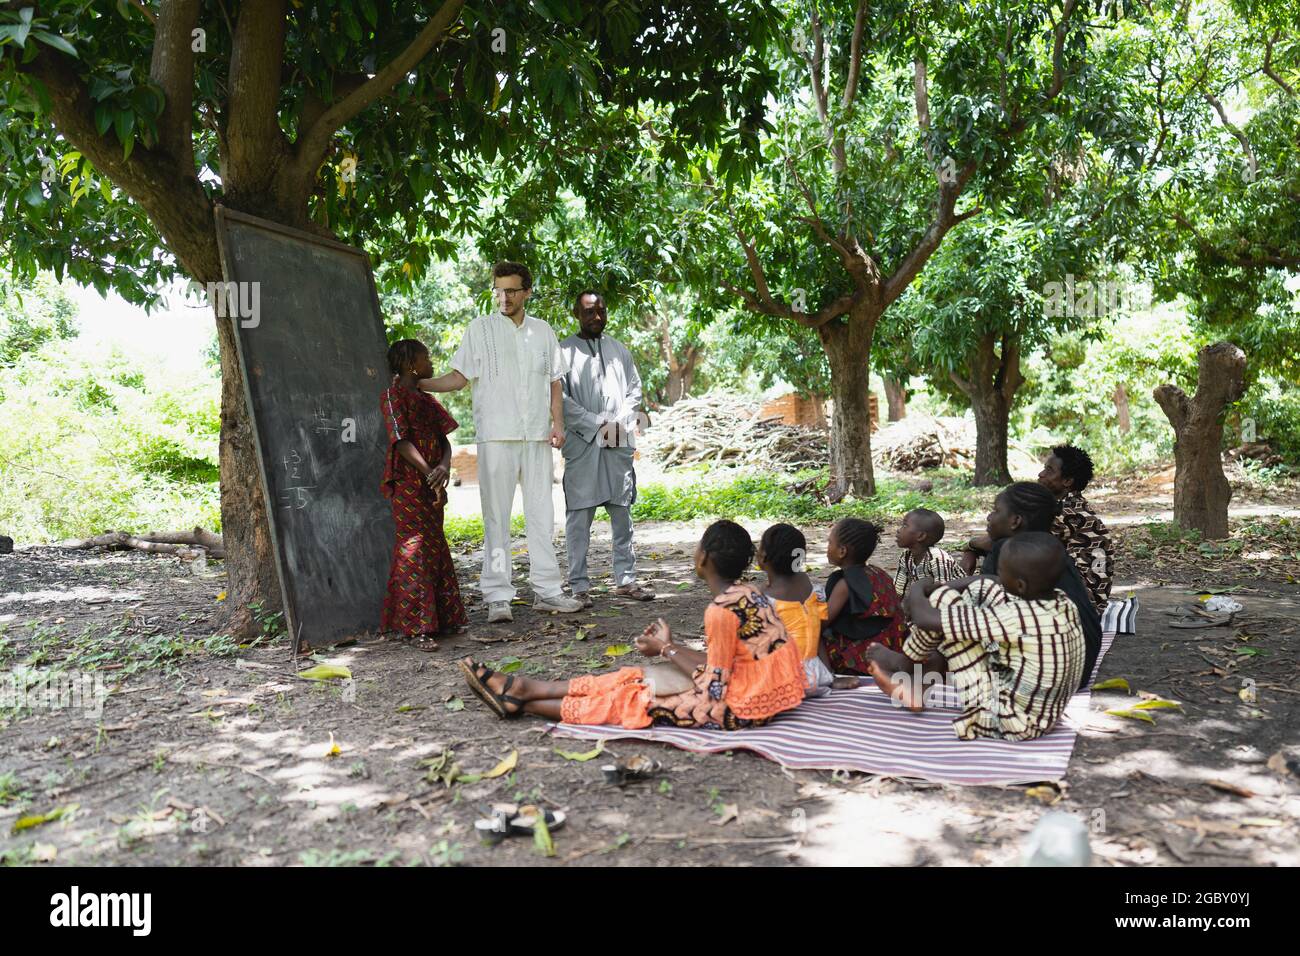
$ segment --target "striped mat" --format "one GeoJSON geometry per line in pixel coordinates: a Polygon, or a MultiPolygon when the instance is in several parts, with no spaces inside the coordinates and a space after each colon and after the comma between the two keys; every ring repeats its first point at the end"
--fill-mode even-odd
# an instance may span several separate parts
{"type": "Polygon", "coordinates": [[[1131,597],[1123,601],[1111,600],[1102,615],[1102,628],[1103,632],[1128,635],[1136,633],[1136,615],[1138,608],[1138,601],[1136,597],[1131,597]]]}
{"type": "MultiPolygon", "coordinates": [[[[1024,784],[1064,778],[1078,731],[1089,720],[1091,691],[1075,693],[1063,719],[1049,734],[1031,741],[957,740],[950,724],[957,709],[956,691],[947,684],[928,689],[925,710],[916,714],[899,708],[866,677],[857,689],[833,691],[825,697],[807,700],[796,709],[779,715],[766,725],[732,732],[670,728],[628,730],[618,727],[553,724],[550,729],[556,736],[585,739],[636,739],[657,741],[695,752],[750,750],[791,769],[837,769],[966,785],[1024,784]]],[[[1114,630],[1103,631],[1103,643],[1092,682],[1114,638],[1114,630]]]]}

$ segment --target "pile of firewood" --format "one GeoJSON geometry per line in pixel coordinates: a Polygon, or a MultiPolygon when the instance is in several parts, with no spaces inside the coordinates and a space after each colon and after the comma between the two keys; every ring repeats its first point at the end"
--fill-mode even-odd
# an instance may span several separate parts
{"type": "Polygon", "coordinates": [[[936,467],[964,468],[973,466],[975,444],[973,423],[958,417],[933,417],[911,413],[905,419],[888,424],[874,435],[872,441],[873,459],[894,472],[913,472],[936,467]]]}
{"type": "Polygon", "coordinates": [[[657,413],[638,446],[666,468],[702,462],[727,465],[753,465],[790,470],[826,467],[829,459],[829,436],[825,430],[782,423],[779,416],[761,417],[757,403],[741,397],[724,393],[710,393],[700,397],[682,399],[657,413]]]}

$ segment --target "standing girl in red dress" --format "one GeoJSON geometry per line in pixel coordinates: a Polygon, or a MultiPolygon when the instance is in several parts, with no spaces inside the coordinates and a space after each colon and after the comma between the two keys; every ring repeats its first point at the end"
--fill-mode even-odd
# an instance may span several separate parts
{"type": "Polygon", "coordinates": [[[388,350],[388,363],[395,382],[381,396],[381,410],[389,435],[389,451],[381,491],[391,500],[397,539],[381,618],[381,630],[395,630],[406,636],[422,651],[438,650],[434,635],[453,633],[468,625],[452,558],[443,530],[446,487],[450,472],[451,448],[447,435],[459,425],[436,399],[416,388],[416,381],[433,375],[428,349],[417,340],[407,339],[394,343],[388,350]]]}

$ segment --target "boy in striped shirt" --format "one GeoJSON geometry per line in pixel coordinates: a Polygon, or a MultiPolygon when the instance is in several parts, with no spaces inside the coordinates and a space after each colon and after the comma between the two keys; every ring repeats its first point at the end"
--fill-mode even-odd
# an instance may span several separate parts
{"type": "Polygon", "coordinates": [[[953,724],[958,739],[989,737],[1017,740],[1035,739],[1053,729],[1083,677],[1085,647],[1079,613],[1070,599],[1054,587],[1066,555],[1059,541],[1047,532],[1024,532],[1009,539],[1003,548],[996,579],[978,576],[938,586],[927,596],[920,587],[911,589],[904,607],[913,625],[901,655],[877,644],[867,651],[869,670],[880,689],[911,710],[921,710],[924,684],[912,676],[935,650],[947,660],[949,679],[959,694],[961,712],[953,724]]]}
{"type": "Polygon", "coordinates": [[[896,534],[896,544],[902,550],[895,579],[895,586],[901,600],[905,598],[910,583],[929,578],[940,584],[965,575],[957,557],[936,546],[945,534],[945,523],[938,513],[928,509],[914,509],[906,514],[896,534]]]}

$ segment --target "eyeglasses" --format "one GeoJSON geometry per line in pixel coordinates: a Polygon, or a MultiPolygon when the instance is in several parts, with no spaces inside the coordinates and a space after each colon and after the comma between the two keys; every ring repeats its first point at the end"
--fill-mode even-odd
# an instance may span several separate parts
{"type": "Polygon", "coordinates": [[[516,296],[528,290],[522,287],[518,288],[509,289],[501,288],[494,288],[493,291],[495,295],[502,296],[516,296]]]}

